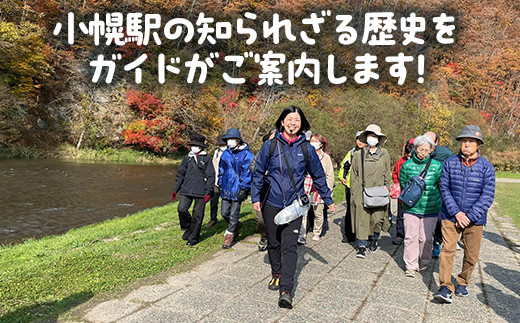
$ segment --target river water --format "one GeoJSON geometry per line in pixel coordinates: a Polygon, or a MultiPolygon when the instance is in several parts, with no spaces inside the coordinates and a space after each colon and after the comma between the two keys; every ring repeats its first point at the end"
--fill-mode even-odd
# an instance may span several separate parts
{"type": "Polygon", "coordinates": [[[63,233],[71,229],[113,218],[125,216],[147,208],[169,204],[177,166],[144,165],[129,165],[98,163],[82,163],[52,160],[0,160],[0,244],[21,242],[26,238],[43,236],[63,233]]]}

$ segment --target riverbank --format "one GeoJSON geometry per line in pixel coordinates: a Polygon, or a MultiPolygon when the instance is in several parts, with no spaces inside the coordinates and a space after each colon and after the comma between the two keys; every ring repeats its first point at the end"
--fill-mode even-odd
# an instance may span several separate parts
{"type": "MultiPolygon", "coordinates": [[[[39,240],[31,239],[22,244],[0,247],[0,322],[31,322],[37,320],[52,320],[64,313],[98,295],[105,293],[117,293],[136,283],[163,272],[167,272],[171,274],[187,270],[199,264],[221,249],[224,233],[227,225],[220,216],[218,225],[211,228],[202,228],[201,241],[196,248],[187,247],[181,237],[177,211],[177,203],[171,203],[165,206],[149,209],[127,217],[114,219],[72,230],[63,235],[46,237],[39,240]]],[[[241,221],[245,224],[239,235],[239,240],[252,235],[256,232],[255,216],[250,203],[244,203],[241,212],[241,221]]],[[[344,187],[337,181],[334,196],[334,201],[342,201],[344,197],[344,187]]],[[[209,203],[206,207],[205,222],[209,221],[209,203]]]]}
{"type": "MultiPolygon", "coordinates": [[[[167,206],[150,209],[136,214],[73,230],[63,235],[46,237],[39,240],[31,239],[22,244],[0,247],[0,322],[29,322],[54,318],[76,306],[101,293],[118,291],[124,286],[164,271],[175,272],[182,271],[205,260],[208,256],[221,248],[223,234],[227,226],[222,219],[214,228],[203,228],[201,235],[201,242],[195,249],[185,246],[178,223],[177,203],[171,203],[167,206]]],[[[239,239],[253,234],[255,230],[254,214],[250,204],[244,204],[241,214],[241,220],[244,224],[239,239]]],[[[205,212],[209,214],[209,204],[205,212]]]]}
{"type": "Polygon", "coordinates": [[[138,151],[128,148],[119,148],[121,149],[109,148],[99,149],[99,150],[87,148],[78,149],[71,145],[65,144],[51,150],[41,150],[20,146],[0,147],[0,158],[9,159],[29,159],[36,158],[69,160],[81,162],[107,162],[131,164],[179,164],[182,160],[184,153],[174,153],[167,156],[159,156],[143,151],[138,151]]]}

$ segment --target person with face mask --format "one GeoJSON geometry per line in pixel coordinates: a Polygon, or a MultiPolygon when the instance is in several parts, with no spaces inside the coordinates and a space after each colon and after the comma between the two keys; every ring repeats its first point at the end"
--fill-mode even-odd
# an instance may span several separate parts
{"type": "Polygon", "coordinates": [[[390,155],[386,149],[381,147],[387,140],[387,136],[382,133],[380,127],[371,123],[359,137],[359,141],[367,143],[367,146],[354,154],[350,172],[351,198],[351,217],[352,225],[356,234],[357,244],[358,248],[356,257],[361,258],[365,258],[367,249],[372,253],[376,252],[378,248],[377,241],[382,230],[387,232],[390,227],[389,214],[389,204],[377,207],[367,206],[364,199],[364,190],[368,188],[373,188],[380,187],[389,193],[392,181],[390,155]]]}
{"type": "Polygon", "coordinates": [[[215,180],[215,171],[211,159],[205,150],[208,146],[205,143],[206,138],[199,134],[193,134],[190,139],[187,145],[190,149],[190,151],[183,160],[177,171],[176,178],[171,198],[174,201],[179,199],[178,211],[181,230],[184,231],[182,238],[187,241],[186,245],[193,247],[199,242],[201,228],[204,215],[205,205],[210,199],[215,180]],[[193,216],[188,212],[193,202],[193,216]]]}
{"type": "MultiPolygon", "coordinates": [[[[311,176],[306,176],[304,184],[305,192],[309,197],[314,212],[313,239],[315,241],[319,241],[324,220],[324,202],[313,183],[311,176]]],[[[310,145],[315,149],[322,166],[325,172],[326,178],[327,186],[332,193],[334,184],[334,170],[332,160],[328,153],[328,142],[322,134],[318,133],[313,133],[310,139],[310,145]]],[[[307,224],[307,214],[302,217],[302,223],[298,240],[298,243],[302,244],[306,244],[307,224]]]]}
{"type": "Polygon", "coordinates": [[[221,215],[228,223],[228,227],[224,235],[224,240],[222,248],[227,249],[231,247],[233,240],[237,237],[242,224],[239,219],[241,204],[247,197],[251,187],[251,181],[252,175],[249,167],[254,157],[247,144],[243,141],[239,130],[235,128],[230,128],[222,138],[227,143],[227,147],[222,154],[219,164],[218,178],[217,185],[219,187],[222,200],[221,207],[221,215]]]}
{"type": "Polygon", "coordinates": [[[212,227],[217,224],[217,220],[218,206],[220,195],[220,189],[217,184],[218,180],[218,175],[219,165],[220,159],[223,153],[227,149],[227,145],[222,138],[223,138],[224,134],[220,134],[217,138],[217,148],[214,153],[212,161],[215,171],[215,182],[213,194],[211,198],[210,205],[210,221],[206,225],[206,227],[212,227]]]}

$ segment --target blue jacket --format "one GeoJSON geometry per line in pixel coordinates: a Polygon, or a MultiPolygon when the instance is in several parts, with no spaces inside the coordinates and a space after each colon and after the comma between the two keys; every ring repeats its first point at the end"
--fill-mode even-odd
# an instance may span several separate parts
{"type": "Polygon", "coordinates": [[[251,199],[253,203],[257,202],[261,202],[260,194],[264,183],[264,175],[266,172],[265,179],[271,188],[267,197],[266,203],[277,208],[282,208],[292,203],[297,197],[290,178],[284,158],[280,151],[285,151],[299,194],[304,195],[304,181],[306,171],[310,174],[319,193],[326,205],[330,205],[334,203],[331,196],[331,192],[326,183],[326,176],[318,156],[315,150],[310,144],[306,142],[304,135],[300,136],[293,143],[289,144],[285,138],[277,131],[273,139],[278,141],[267,169],[271,139],[265,142],[257,156],[251,188],[251,199]],[[309,161],[306,165],[301,145],[307,145],[309,161]]]}
{"type": "Polygon", "coordinates": [[[494,199],[495,187],[495,171],[493,165],[483,157],[478,157],[477,161],[471,166],[464,165],[462,160],[461,153],[448,158],[444,163],[439,186],[443,203],[442,204],[442,218],[451,221],[456,222],[455,215],[460,211],[464,212],[472,223],[476,225],[485,225],[487,218],[487,212],[494,199]]]}
{"type": "Polygon", "coordinates": [[[218,180],[217,185],[221,188],[220,193],[222,199],[237,201],[239,192],[241,189],[248,190],[250,189],[252,176],[249,167],[254,157],[253,153],[249,149],[247,144],[243,144],[232,150],[228,147],[222,154],[219,164],[218,180]]]}

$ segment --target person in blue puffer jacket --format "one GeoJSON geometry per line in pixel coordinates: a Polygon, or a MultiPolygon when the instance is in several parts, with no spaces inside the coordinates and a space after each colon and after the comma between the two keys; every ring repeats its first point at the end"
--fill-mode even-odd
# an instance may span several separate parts
{"type": "Polygon", "coordinates": [[[276,123],[277,131],[274,138],[265,142],[257,156],[251,188],[251,197],[254,211],[262,211],[268,243],[268,254],[271,267],[272,277],[268,285],[269,290],[279,290],[278,306],[285,308],[292,308],[292,297],[297,259],[297,242],[302,221],[301,217],[282,225],[276,225],[274,219],[278,212],[288,206],[300,196],[304,195],[304,181],[306,173],[311,176],[319,194],[330,211],[334,212],[335,206],[331,196],[331,192],[327,186],[325,173],[315,149],[307,142],[304,133],[311,128],[300,107],[290,106],[283,110],[276,123]],[[293,174],[294,184],[289,173],[293,174]]]}
{"type": "Polygon", "coordinates": [[[247,144],[242,139],[240,131],[235,128],[230,128],[222,138],[226,142],[228,147],[222,154],[219,164],[218,178],[217,185],[220,189],[220,195],[222,199],[221,206],[221,215],[228,223],[228,227],[224,235],[224,241],[222,248],[226,249],[230,248],[234,238],[237,236],[242,224],[239,219],[241,204],[247,197],[249,191],[250,191],[252,175],[250,169],[250,165],[254,157],[253,153],[249,149],[247,144]]]}
{"type": "Polygon", "coordinates": [[[442,218],[442,229],[443,243],[440,255],[439,272],[439,291],[433,296],[438,302],[451,303],[453,291],[458,296],[467,296],[471,275],[478,260],[483,231],[483,227],[486,223],[488,210],[494,200],[495,186],[495,171],[492,164],[480,155],[479,148],[483,143],[482,134],[479,127],[475,125],[468,125],[463,128],[460,135],[456,139],[460,141],[460,152],[456,155],[449,157],[444,163],[439,185],[443,203],[441,212],[442,218]],[[464,246],[464,254],[462,271],[456,279],[458,285],[456,289],[451,280],[456,245],[461,233],[464,246]]]}

